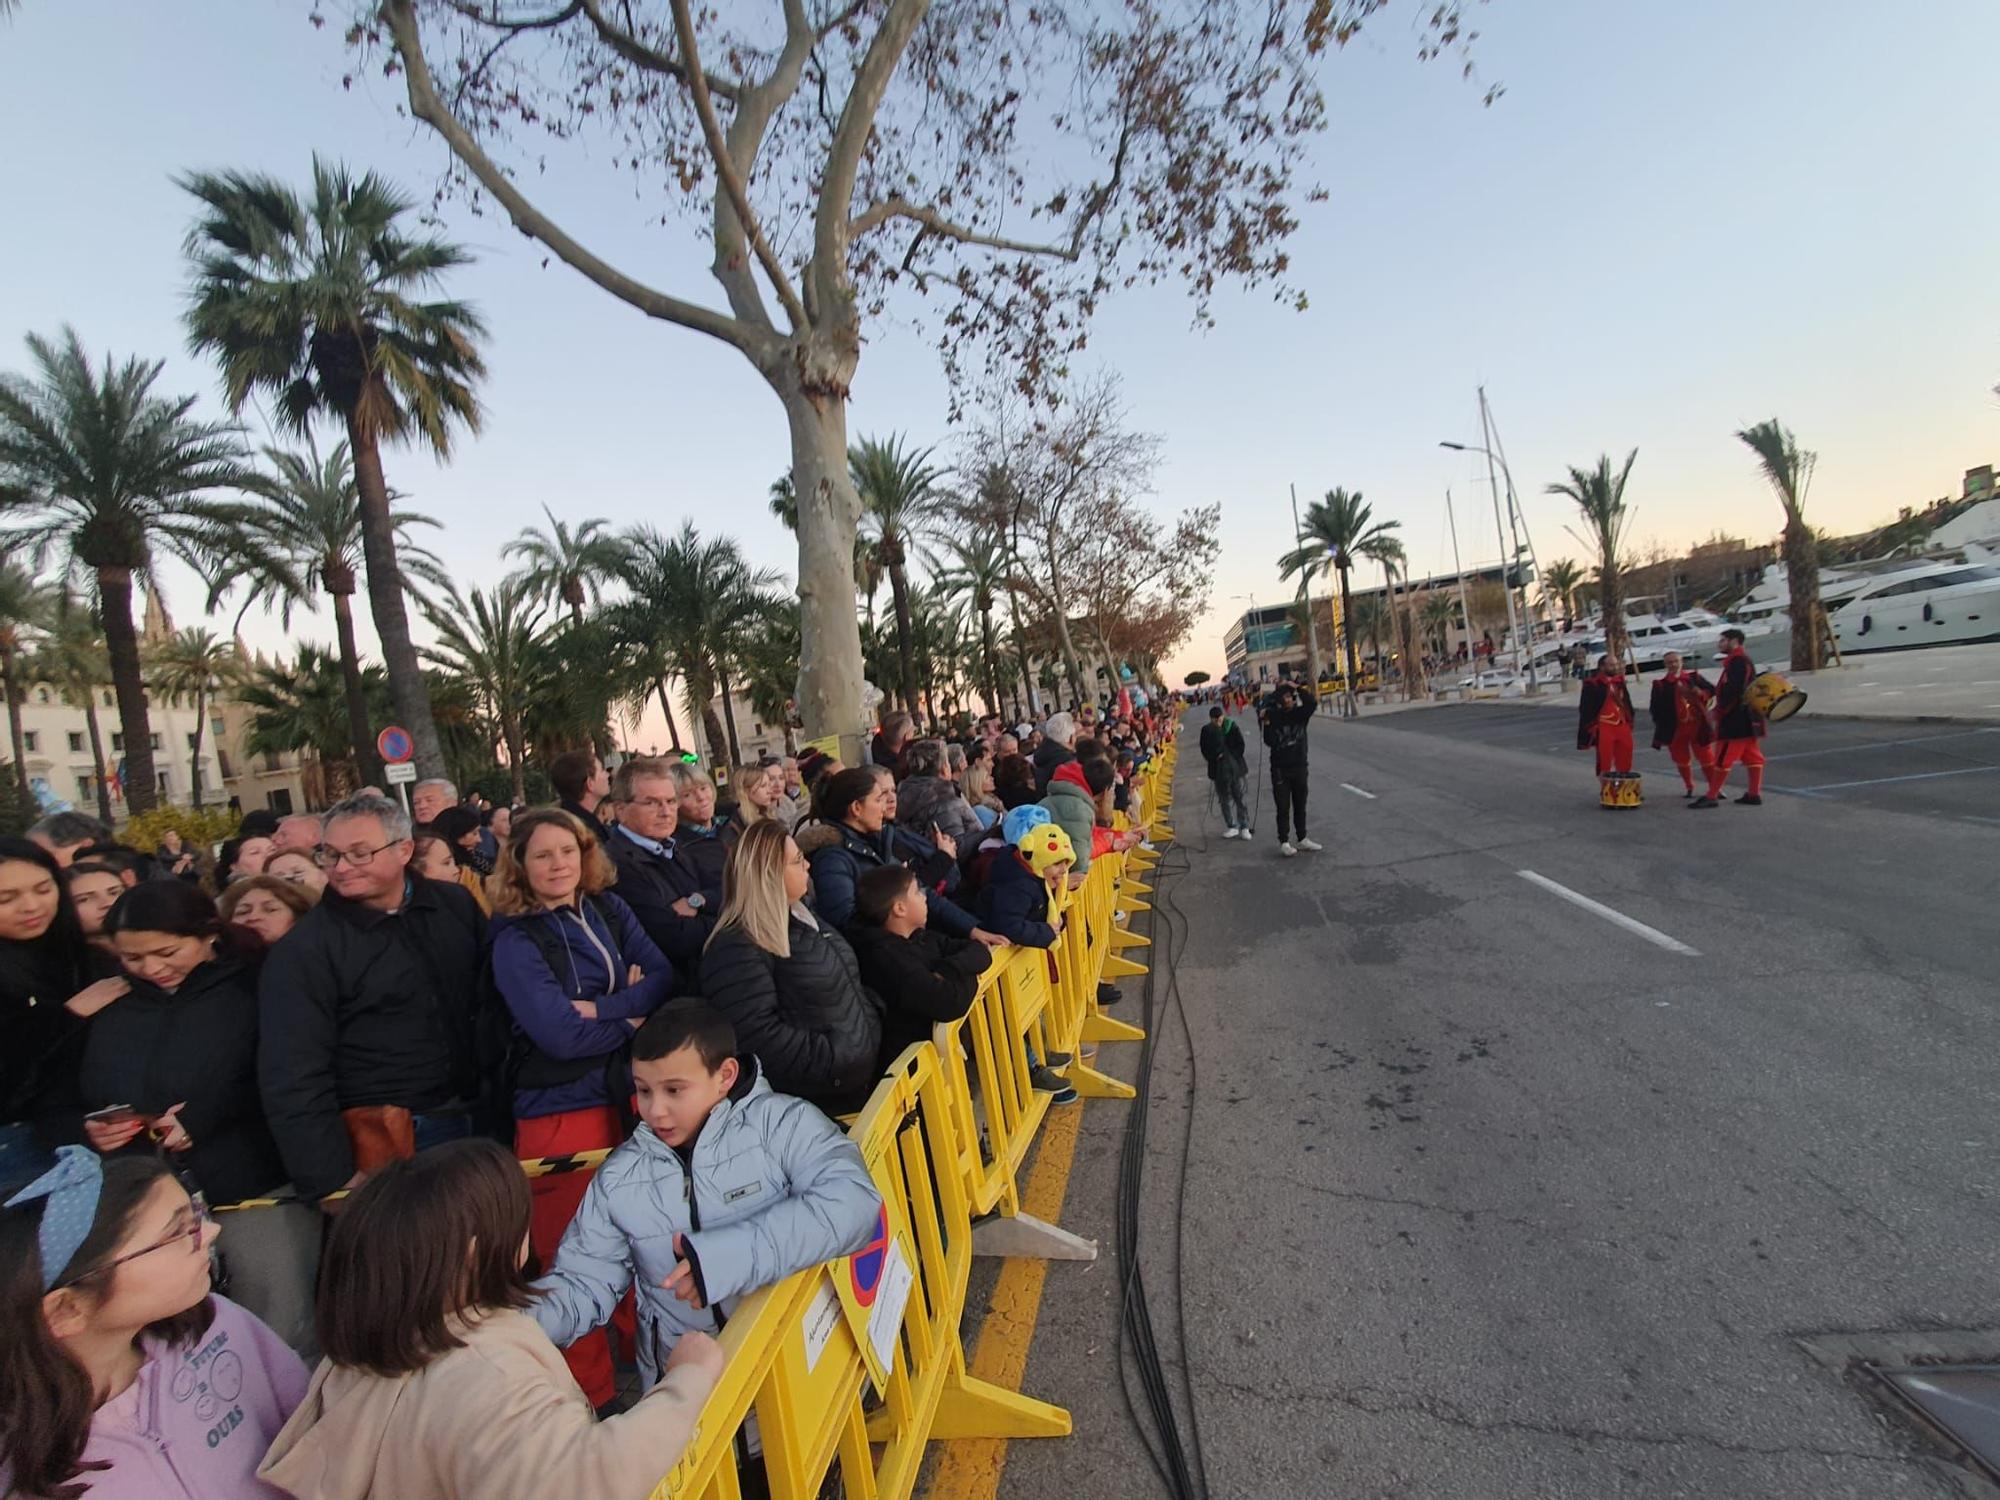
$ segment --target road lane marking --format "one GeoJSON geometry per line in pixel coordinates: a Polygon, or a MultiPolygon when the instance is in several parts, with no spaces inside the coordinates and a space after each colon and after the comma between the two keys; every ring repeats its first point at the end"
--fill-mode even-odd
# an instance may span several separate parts
{"type": "Polygon", "coordinates": [[[1566,887],[1534,871],[1522,869],[1516,872],[1518,876],[1666,950],[1692,957],[1701,957],[1699,951],[1656,929],[1566,887]]]}
{"type": "Polygon", "coordinates": [[[1992,773],[2000,770],[2000,765],[1970,767],[1951,770],[1833,783],[1818,784],[1798,789],[1805,792],[1812,793],[1958,776],[1968,774],[1992,773]]]}
{"type": "Polygon", "coordinates": [[[1351,784],[1342,782],[1341,786],[1350,792],[1369,800],[1377,800],[1376,794],[1351,784]]]}
{"type": "Polygon", "coordinates": [[[1766,757],[1772,763],[1831,755],[1852,754],[1875,750],[1920,745],[1966,737],[2000,734],[2000,727],[1983,728],[1875,742],[1863,742],[1852,745],[1801,751],[1766,757]]]}

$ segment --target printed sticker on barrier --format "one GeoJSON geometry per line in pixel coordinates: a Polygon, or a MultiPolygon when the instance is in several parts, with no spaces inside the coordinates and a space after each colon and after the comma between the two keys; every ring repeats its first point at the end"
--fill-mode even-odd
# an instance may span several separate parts
{"type": "Polygon", "coordinates": [[[823,1280],[819,1285],[803,1316],[803,1335],[806,1372],[810,1374],[814,1371],[830,1340],[840,1314],[840,1302],[832,1287],[823,1280]]]}

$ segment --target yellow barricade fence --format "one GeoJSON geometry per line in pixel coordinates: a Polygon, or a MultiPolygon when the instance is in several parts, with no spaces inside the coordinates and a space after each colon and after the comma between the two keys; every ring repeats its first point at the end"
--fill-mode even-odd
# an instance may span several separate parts
{"type": "Polygon", "coordinates": [[[884,1241],[859,1255],[806,1272],[749,1299],[730,1320],[722,1339],[730,1363],[687,1452],[653,1492],[652,1500],[739,1500],[739,1431],[753,1410],[771,1500],[814,1500],[836,1462],[847,1500],[903,1500],[912,1493],[929,1443],[937,1439],[1054,1437],[1071,1432],[1068,1412],[969,1376],[960,1330],[969,1277],[971,1209],[957,1169],[956,1112],[936,1047],[923,1042],[905,1051],[885,1076],[851,1132],[884,1199],[884,1241]],[[847,1309],[829,1278],[872,1279],[874,1292],[861,1314],[847,1309]]]}

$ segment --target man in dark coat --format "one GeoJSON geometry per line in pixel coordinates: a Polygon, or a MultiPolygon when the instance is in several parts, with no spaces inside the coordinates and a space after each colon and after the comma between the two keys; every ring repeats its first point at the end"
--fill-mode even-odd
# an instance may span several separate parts
{"type": "Polygon", "coordinates": [[[1682,654],[1668,651],[1663,659],[1663,673],[1652,686],[1649,709],[1654,728],[1652,747],[1667,749],[1683,780],[1686,798],[1697,796],[1693,770],[1698,763],[1705,777],[1712,765],[1714,733],[1706,705],[1714,698],[1715,687],[1698,672],[1684,670],[1682,654]]]}
{"type": "Polygon", "coordinates": [[[605,845],[619,876],[615,891],[632,910],[644,930],[674,966],[679,993],[697,993],[702,950],[714,928],[723,899],[720,871],[694,860],[676,842],[680,794],[669,762],[638,757],[621,764],[606,801],[617,809],[618,820],[605,845]]]}
{"type": "Polygon", "coordinates": [[[549,769],[550,782],[557,794],[559,808],[575,817],[603,843],[609,836],[609,829],[602,819],[610,788],[610,775],[601,760],[592,749],[566,751],[553,759],[549,769]]]}
{"type": "Polygon", "coordinates": [[[322,859],[330,879],[321,900],[271,951],[260,976],[259,1080],[267,1119],[291,1180],[308,1201],[349,1185],[359,1177],[353,1144],[363,1124],[343,1113],[376,1106],[375,1128],[395,1133],[379,1112],[408,1110],[417,1150],[471,1134],[482,1080],[477,1038],[487,941],[485,920],[466,888],[411,875],[412,840],[409,816],[378,793],[363,793],[338,804],[325,815],[322,859]]]}
{"type": "Polygon", "coordinates": [[[1718,747],[1714,765],[1708,770],[1706,794],[1688,804],[1694,809],[1717,807],[1731,768],[1740,759],[1745,766],[1748,783],[1746,794],[1734,800],[1743,805],[1760,806],[1765,761],[1760,742],[1766,731],[1765,720],[1749,708],[1745,696],[1758,671],[1746,651],[1744,632],[1731,627],[1721,633],[1725,659],[1715,695],[1718,747]]]}
{"type": "Polygon", "coordinates": [[[1045,794],[1056,770],[1062,765],[1077,759],[1073,746],[1077,732],[1077,720],[1068,712],[1058,712],[1050,717],[1043,726],[1043,742],[1033,751],[1032,758],[1038,792],[1045,794]]]}
{"type": "Polygon", "coordinates": [[[1224,838],[1251,838],[1247,791],[1248,775],[1245,740],[1234,720],[1226,716],[1222,706],[1211,707],[1208,724],[1201,731],[1199,747],[1208,767],[1208,775],[1214,785],[1226,826],[1224,838]]]}
{"type": "Polygon", "coordinates": [[[1600,658],[1597,672],[1584,683],[1580,696],[1577,749],[1595,749],[1597,776],[1602,777],[1610,773],[1629,774],[1632,768],[1634,711],[1621,662],[1608,653],[1600,658]]]}
{"type": "Polygon", "coordinates": [[[1279,683],[1271,699],[1258,709],[1273,789],[1280,854],[1289,857],[1301,851],[1318,852],[1323,846],[1309,837],[1306,826],[1308,779],[1309,729],[1318,707],[1313,691],[1286,680],[1279,683]],[[1298,825],[1296,843],[1291,835],[1293,821],[1298,825]]]}

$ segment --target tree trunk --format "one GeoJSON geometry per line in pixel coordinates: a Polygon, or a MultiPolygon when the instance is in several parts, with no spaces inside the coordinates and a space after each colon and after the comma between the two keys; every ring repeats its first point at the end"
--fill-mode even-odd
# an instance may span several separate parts
{"type": "Polygon", "coordinates": [[[1309,662],[1313,691],[1318,693],[1318,685],[1323,675],[1323,665],[1318,645],[1316,626],[1313,614],[1308,575],[1302,578],[1299,597],[1304,609],[1309,662]]]}
{"type": "Polygon", "coordinates": [[[97,712],[93,685],[85,683],[82,694],[84,703],[87,730],[95,772],[96,792],[100,817],[107,825],[113,822],[108,780],[105,775],[106,763],[104,757],[100,723],[97,712]]]}
{"type": "Polygon", "coordinates": [[[727,739],[722,722],[711,703],[703,707],[702,714],[703,722],[709,744],[711,762],[713,766],[726,767],[733,763],[728,753],[727,739]]]}
{"type": "Polygon", "coordinates": [[[396,562],[396,541],[389,496],[376,436],[349,413],[347,427],[359,499],[365,567],[371,612],[378,634],[396,713],[414,740],[418,775],[426,778],[447,776],[446,764],[419,658],[412,642],[401,575],[396,562]]]}
{"type": "Polygon", "coordinates": [[[1783,534],[1782,545],[1790,593],[1791,645],[1790,666],[1793,671],[1817,671],[1825,664],[1820,624],[1819,568],[1817,540],[1802,521],[1788,520],[1783,534]]]}
{"type": "Polygon", "coordinates": [[[508,752],[513,799],[516,806],[526,803],[525,784],[525,742],[519,720],[510,718],[502,722],[503,738],[508,752]]]}
{"type": "Polygon", "coordinates": [[[742,761],[736,722],[734,715],[729,680],[726,670],[719,661],[716,665],[716,679],[727,729],[727,742],[729,753],[729,765],[732,769],[742,761]]]}
{"type": "Polygon", "coordinates": [[[1025,722],[1036,714],[1033,684],[1034,680],[1032,663],[1021,624],[1021,612],[1018,594],[1010,588],[1009,592],[1010,608],[1013,621],[1015,642],[1021,677],[1021,690],[1024,696],[1021,718],[1016,722],[1025,722]]]}
{"type": "Polygon", "coordinates": [[[999,687],[1000,678],[998,670],[993,631],[991,603],[981,607],[982,650],[985,675],[984,692],[988,714],[998,718],[1002,711],[999,687]]]}
{"type": "Polygon", "coordinates": [[[1600,608],[1606,635],[1606,653],[1623,663],[1629,655],[1629,643],[1623,607],[1622,581],[1619,577],[1612,549],[1607,546],[1602,548],[1602,563],[1600,569],[1600,608]]]}
{"type": "Polygon", "coordinates": [[[767,373],[784,404],[789,422],[799,521],[798,595],[801,602],[801,655],[797,704],[808,739],[838,734],[842,762],[859,765],[863,759],[862,666],[860,627],[853,605],[856,588],[854,553],[860,502],[847,467],[846,383],[859,354],[858,331],[839,357],[836,368],[808,385],[802,363],[789,360],[780,371],[767,373]]]}
{"type": "Polygon", "coordinates": [[[890,564],[888,570],[891,584],[897,648],[899,687],[904,709],[914,716],[919,712],[918,694],[911,647],[909,601],[905,566],[900,560],[890,564]]]}
{"type": "Polygon", "coordinates": [[[359,785],[376,784],[381,774],[374,742],[376,737],[370,722],[365,685],[353,623],[350,589],[330,592],[336,627],[352,759],[359,785]]]}
{"type": "Polygon", "coordinates": [[[0,689],[6,700],[12,755],[19,787],[24,799],[33,795],[25,760],[26,755],[21,692],[15,680],[16,651],[10,646],[0,650],[0,689]]]}
{"type": "Polygon", "coordinates": [[[196,729],[192,738],[190,758],[191,807],[197,811],[203,807],[201,777],[201,747],[205,726],[206,704],[206,686],[197,686],[195,697],[196,729]]]}
{"type": "Polygon", "coordinates": [[[97,570],[100,599],[100,612],[124,744],[124,799],[129,816],[150,811],[159,801],[141,659],[132,614],[132,582],[130,568],[101,566],[97,570]]]}
{"type": "Polygon", "coordinates": [[[1346,688],[1350,697],[1356,688],[1358,679],[1358,654],[1353,631],[1352,610],[1348,563],[1337,564],[1342,608],[1342,635],[1344,640],[1347,666],[1346,688]]]}
{"type": "Polygon", "coordinates": [[[673,749],[678,753],[684,748],[678,732],[678,727],[672,711],[666,677],[662,676],[656,685],[659,701],[665,716],[673,749]]]}

